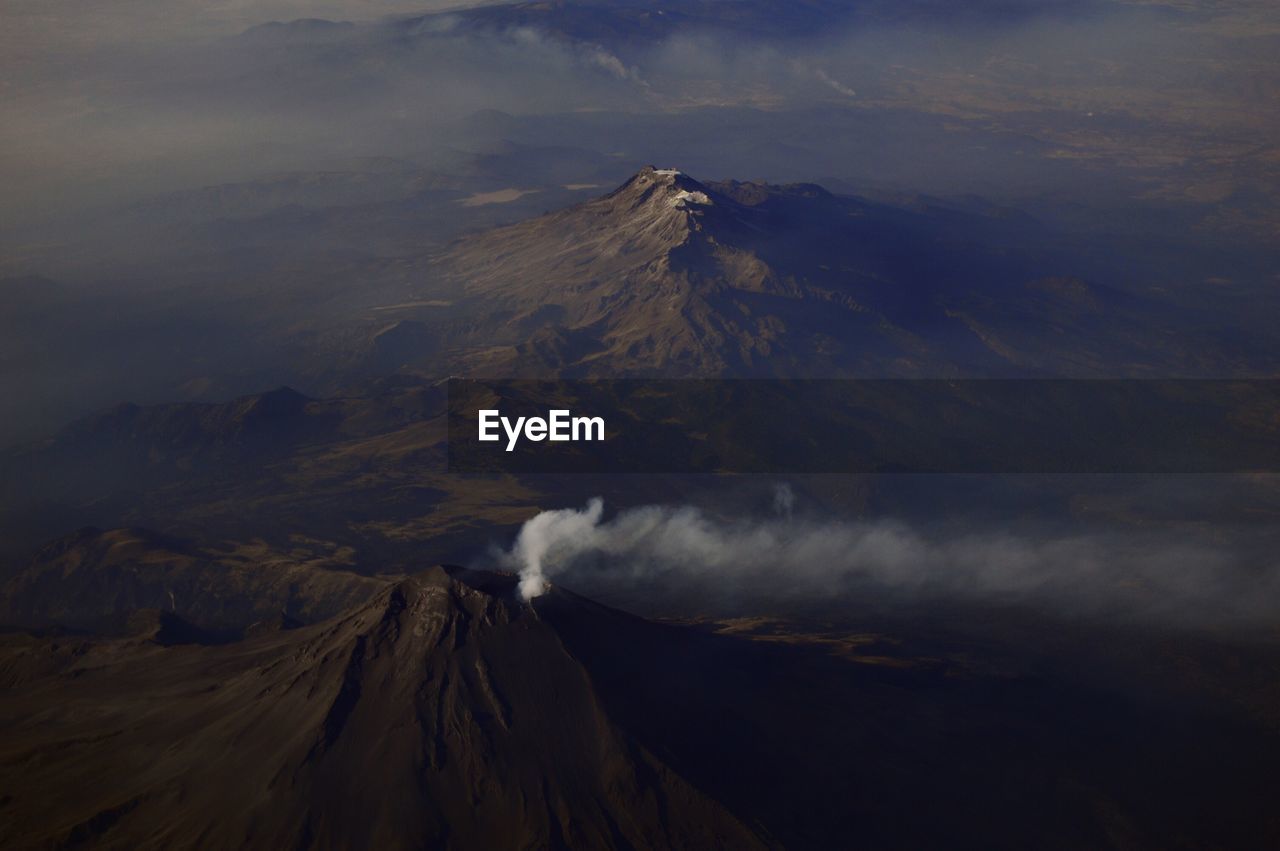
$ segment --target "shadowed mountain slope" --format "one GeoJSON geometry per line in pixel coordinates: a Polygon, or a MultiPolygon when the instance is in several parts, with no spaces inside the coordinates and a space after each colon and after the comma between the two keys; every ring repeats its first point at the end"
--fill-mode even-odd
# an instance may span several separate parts
{"type": "Polygon", "coordinates": [[[0,640],[0,723],[9,734],[0,743],[0,843],[10,846],[345,848],[918,848],[1271,847],[1280,830],[1272,809],[1277,732],[1267,717],[1209,707],[1163,684],[1148,693],[1076,671],[1044,676],[1046,657],[1032,663],[979,644],[954,645],[939,631],[918,627],[902,634],[822,632],[762,623],[662,624],[627,615],[555,587],[529,604],[516,597],[516,576],[438,567],[390,585],[344,615],[308,627],[290,623],[231,645],[200,646],[210,638],[169,614],[140,613],[130,639],[8,634],[0,640]]]}
{"type": "Polygon", "coordinates": [[[0,759],[6,813],[0,838],[8,846],[91,841],[98,847],[127,848],[204,845],[221,847],[538,848],[753,848],[763,844],[753,832],[616,727],[597,700],[590,676],[533,608],[517,600],[512,576],[434,568],[381,592],[368,604],[338,619],[221,648],[106,647],[81,655],[71,666],[76,686],[59,699],[60,678],[35,680],[0,709],[9,730],[0,759]]]}

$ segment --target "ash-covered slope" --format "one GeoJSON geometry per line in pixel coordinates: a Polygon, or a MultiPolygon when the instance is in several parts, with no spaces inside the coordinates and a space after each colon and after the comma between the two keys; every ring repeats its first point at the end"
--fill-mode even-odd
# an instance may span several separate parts
{"type": "Polygon", "coordinates": [[[462,293],[472,321],[454,341],[464,367],[486,374],[552,375],[783,376],[1095,375],[1189,368],[1165,331],[1166,311],[1074,276],[1052,240],[1035,222],[1008,210],[960,210],[923,205],[910,210],[832,194],[817,186],[730,182],[704,184],[676,170],[647,167],[605,197],[460,241],[440,258],[440,269],[462,293]]]}
{"type": "MultiPolygon", "coordinates": [[[[7,731],[0,753],[0,794],[5,802],[0,842],[11,847],[84,842],[100,847],[409,848],[749,848],[763,845],[753,832],[615,727],[597,699],[589,676],[534,607],[517,600],[512,576],[436,567],[379,594],[372,602],[342,618],[226,647],[160,648],[121,643],[83,654],[65,671],[10,693],[0,710],[7,731]]],[[[552,604],[588,605],[566,595],[552,604]]]]}

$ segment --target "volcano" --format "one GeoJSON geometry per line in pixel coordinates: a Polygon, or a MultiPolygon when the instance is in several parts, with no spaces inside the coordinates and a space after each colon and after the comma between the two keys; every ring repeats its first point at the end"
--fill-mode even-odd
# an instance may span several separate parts
{"type": "Polygon", "coordinates": [[[1177,361],[1180,355],[1152,330],[1163,309],[1073,275],[1073,262],[1050,247],[1051,240],[1031,218],[1000,208],[896,207],[827,191],[813,184],[774,185],[760,182],[703,182],[677,169],[646,167],[614,191],[600,198],[461,240],[437,259],[436,272],[469,318],[453,327],[450,341],[464,373],[530,377],[896,377],[1070,375],[1113,375],[1116,365],[1177,361]]]}
{"type": "MultiPolygon", "coordinates": [[[[763,848],[758,835],[616,727],[594,693],[591,679],[535,608],[519,602],[513,576],[435,567],[386,589],[362,607],[338,619],[221,648],[158,649],[154,644],[116,643],[79,656],[63,674],[79,684],[47,714],[27,715],[10,703],[2,774],[6,817],[0,834],[9,847],[90,841],[99,847],[302,847],[459,848],[634,847],[763,848]]],[[[590,605],[557,589],[543,605],[579,608],[590,605]]],[[[24,690],[26,701],[41,702],[41,687],[24,690]]]]}
{"type": "Polygon", "coordinates": [[[137,613],[129,637],[103,638],[59,631],[0,634],[0,847],[420,848],[865,848],[978,847],[1273,847],[1280,830],[1274,815],[1276,737],[1270,727],[1204,712],[1187,700],[1169,700],[1153,713],[1150,696],[1010,671],[999,655],[985,661],[917,634],[905,642],[875,635],[807,632],[781,623],[659,623],[603,606],[556,586],[525,604],[512,574],[435,567],[384,586],[347,613],[311,626],[288,622],[224,644],[168,611],[137,613]]]}

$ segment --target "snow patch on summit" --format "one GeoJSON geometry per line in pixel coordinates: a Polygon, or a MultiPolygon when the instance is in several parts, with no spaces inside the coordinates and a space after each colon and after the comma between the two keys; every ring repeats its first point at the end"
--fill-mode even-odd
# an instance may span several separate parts
{"type": "Polygon", "coordinates": [[[710,206],[713,203],[706,193],[699,191],[694,191],[680,190],[671,198],[670,202],[671,206],[682,209],[691,204],[710,206]]]}

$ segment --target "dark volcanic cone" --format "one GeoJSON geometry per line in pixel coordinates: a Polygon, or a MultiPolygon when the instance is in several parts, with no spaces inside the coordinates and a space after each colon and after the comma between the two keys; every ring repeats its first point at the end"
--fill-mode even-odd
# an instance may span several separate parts
{"type": "MultiPolygon", "coordinates": [[[[10,702],[3,721],[11,731],[0,757],[0,793],[6,801],[0,843],[22,845],[88,840],[105,847],[464,848],[626,847],[751,848],[762,842],[740,822],[616,728],[599,703],[588,675],[535,608],[518,601],[512,576],[435,568],[388,589],[349,616],[223,648],[144,649],[92,655],[50,715],[34,718],[10,702]]],[[[590,605],[555,591],[541,605],[590,605]]],[[[39,687],[26,696],[40,704],[39,687]]]]}
{"type": "MultiPolygon", "coordinates": [[[[203,646],[169,613],[138,616],[142,635],[110,641],[57,632],[0,636],[0,847],[349,849],[680,848],[953,848],[1276,848],[1280,830],[1275,814],[1277,737],[1271,721],[1203,711],[1199,699],[1172,689],[1136,694],[1072,674],[1045,677],[1057,662],[1034,656],[1035,673],[1018,673],[1019,662],[974,643],[955,645],[918,625],[903,638],[840,630],[811,633],[769,618],[696,625],[647,622],[554,588],[529,605],[518,600],[512,576],[438,567],[387,587],[340,618],[220,646],[203,646]]],[[[1111,652],[1119,633],[1096,641],[1086,660],[1111,652]]],[[[1178,665],[1228,657],[1190,655],[1178,644],[1178,665]]],[[[1244,694],[1255,687],[1248,672],[1229,681],[1244,694]]],[[[1143,665],[1163,654],[1143,644],[1143,665]]]]}

